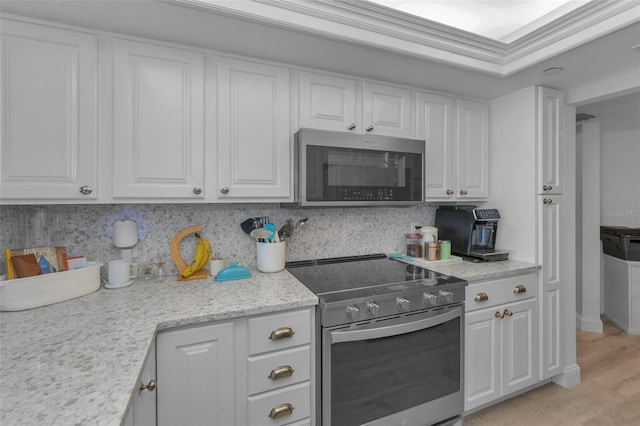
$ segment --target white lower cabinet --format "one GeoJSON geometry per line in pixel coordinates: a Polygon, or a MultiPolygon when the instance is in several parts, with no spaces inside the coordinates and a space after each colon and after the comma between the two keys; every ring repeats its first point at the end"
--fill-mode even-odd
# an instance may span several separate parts
{"type": "Polygon", "coordinates": [[[632,261],[622,259],[604,254],[604,314],[612,321],[621,328],[628,334],[640,335],[640,261],[632,261]]]}
{"type": "Polygon", "coordinates": [[[137,391],[134,391],[130,407],[124,422],[124,426],[155,426],[157,423],[156,411],[157,407],[156,392],[157,383],[156,378],[156,347],[155,342],[151,346],[137,384],[137,391]]]}
{"type": "Polygon", "coordinates": [[[475,284],[471,283],[467,289],[467,296],[465,326],[465,413],[489,404],[534,384],[538,381],[538,331],[537,274],[526,275],[483,282],[475,284]]]}
{"type": "Polygon", "coordinates": [[[313,424],[313,360],[312,327],[314,323],[313,308],[301,309],[159,332],[157,341],[158,383],[158,425],[274,425],[294,425],[313,424]]]}

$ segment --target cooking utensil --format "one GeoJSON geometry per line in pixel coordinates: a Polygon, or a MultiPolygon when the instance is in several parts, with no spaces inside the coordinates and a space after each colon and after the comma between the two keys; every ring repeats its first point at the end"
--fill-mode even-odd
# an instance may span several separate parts
{"type": "Polygon", "coordinates": [[[257,217],[253,218],[250,218],[241,223],[241,227],[245,233],[250,234],[251,231],[255,229],[262,228],[264,224],[269,223],[269,217],[257,217]]]}
{"type": "MultiPolygon", "coordinates": [[[[265,225],[264,223],[264,229],[271,231],[269,237],[268,235],[267,240],[271,241],[274,239],[275,231],[275,227],[274,225],[270,223],[266,223],[265,225]]],[[[279,243],[279,240],[278,241],[279,243]]]]}
{"type": "Polygon", "coordinates": [[[283,241],[289,238],[290,238],[292,231],[293,233],[292,220],[288,219],[284,225],[282,226],[278,232],[278,234],[280,241],[283,241]]]}
{"type": "Polygon", "coordinates": [[[304,218],[297,221],[294,226],[294,229],[296,229],[304,225],[308,220],[308,218],[304,218]]]}
{"type": "Polygon", "coordinates": [[[265,228],[258,228],[256,229],[255,229],[250,232],[250,236],[254,238],[258,241],[265,240],[273,235],[273,231],[270,230],[265,228]]]}

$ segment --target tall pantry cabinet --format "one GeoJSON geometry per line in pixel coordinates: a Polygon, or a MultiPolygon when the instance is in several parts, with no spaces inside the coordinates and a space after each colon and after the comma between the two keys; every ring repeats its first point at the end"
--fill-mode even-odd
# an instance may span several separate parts
{"type": "Polygon", "coordinates": [[[551,379],[564,386],[570,386],[579,382],[579,373],[575,353],[575,250],[571,248],[575,243],[575,108],[565,106],[563,92],[543,87],[530,87],[491,101],[491,157],[493,166],[490,172],[490,184],[492,192],[489,198],[490,204],[502,212],[497,246],[509,251],[511,259],[533,262],[542,265],[539,277],[539,310],[540,350],[539,380],[551,379]]]}

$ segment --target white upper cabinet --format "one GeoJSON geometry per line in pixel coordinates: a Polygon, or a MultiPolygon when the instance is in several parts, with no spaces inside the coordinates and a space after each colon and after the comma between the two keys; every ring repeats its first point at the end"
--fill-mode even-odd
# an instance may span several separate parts
{"type": "Polygon", "coordinates": [[[369,83],[364,83],[363,94],[363,120],[365,133],[376,134],[408,138],[412,137],[413,112],[412,93],[410,90],[391,86],[369,83]]]}
{"type": "Polygon", "coordinates": [[[417,94],[417,139],[425,139],[426,144],[425,161],[425,200],[452,201],[468,199],[483,199],[488,197],[489,165],[489,105],[481,103],[463,100],[455,100],[446,97],[422,93],[417,94]]]}
{"type": "Polygon", "coordinates": [[[417,93],[417,139],[425,139],[425,197],[444,199],[453,197],[455,185],[454,164],[453,121],[453,102],[451,98],[423,93],[417,93]]]}
{"type": "Polygon", "coordinates": [[[2,19],[2,64],[1,99],[2,117],[0,195],[2,201],[78,202],[98,199],[96,92],[97,70],[97,37],[81,33],[2,19]]]}
{"type": "Polygon", "coordinates": [[[349,131],[361,134],[367,133],[410,138],[413,134],[413,112],[412,91],[404,88],[360,81],[342,77],[306,72],[299,72],[299,128],[313,128],[338,131],[349,131]]]}
{"type": "Polygon", "coordinates": [[[119,40],[115,40],[113,51],[114,86],[113,91],[114,112],[113,129],[113,199],[125,198],[136,199],[204,199],[204,56],[190,51],[155,45],[119,40]]]}
{"type": "Polygon", "coordinates": [[[333,76],[304,72],[299,72],[299,123],[301,128],[313,128],[338,131],[345,131],[362,132],[361,125],[361,111],[357,106],[358,98],[356,81],[351,79],[333,76]]]}
{"type": "Polygon", "coordinates": [[[226,58],[218,58],[218,94],[217,98],[218,114],[218,187],[216,191],[218,200],[244,201],[291,200],[291,164],[290,97],[290,84],[289,69],[260,63],[226,58]]]}
{"type": "Polygon", "coordinates": [[[456,164],[456,186],[455,195],[458,199],[475,198],[488,198],[489,192],[489,105],[482,103],[460,100],[456,100],[455,150],[456,164]]]}
{"type": "Polygon", "coordinates": [[[565,126],[564,119],[564,92],[542,87],[538,87],[538,145],[538,183],[537,194],[564,194],[564,130],[565,126]]]}

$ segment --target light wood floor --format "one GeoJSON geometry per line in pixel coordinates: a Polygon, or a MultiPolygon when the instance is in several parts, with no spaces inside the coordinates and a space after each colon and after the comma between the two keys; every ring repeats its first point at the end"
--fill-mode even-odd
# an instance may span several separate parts
{"type": "Polygon", "coordinates": [[[470,415],[465,420],[465,426],[505,425],[512,426],[562,425],[573,426],[623,426],[640,425],[640,337],[625,334],[605,317],[602,317],[604,324],[604,334],[577,331],[577,360],[581,370],[581,383],[573,388],[567,389],[553,383],[548,384],[529,392],[470,415]]]}

